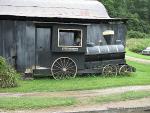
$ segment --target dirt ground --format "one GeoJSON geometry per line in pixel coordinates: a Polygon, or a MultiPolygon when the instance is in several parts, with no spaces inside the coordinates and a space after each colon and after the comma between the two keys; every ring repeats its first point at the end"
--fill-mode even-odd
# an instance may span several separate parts
{"type": "MultiPolygon", "coordinates": [[[[0,110],[0,113],[67,113],[76,112],[80,113],[83,112],[88,113],[86,112],[91,113],[94,111],[99,111],[118,109],[136,108],[136,110],[139,106],[140,108],[143,107],[147,107],[145,108],[150,109],[150,98],[143,98],[145,99],[131,100],[127,101],[113,102],[108,103],[104,104],[88,105],[80,106],[76,106],[60,107],[54,107],[42,109],[30,110],[24,110],[8,111],[4,111],[0,110]],[[90,111],[92,112],[89,112],[90,111]]],[[[145,112],[148,113],[150,113],[150,111],[145,112]]],[[[112,112],[115,113],[117,112],[112,112]]],[[[106,113],[108,113],[107,111],[106,113]]],[[[119,113],[121,113],[120,111],[119,113]]]]}
{"type": "Polygon", "coordinates": [[[146,90],[150,90],[150,85],[145,85],[147,86],[130,86],[120,87],[114,88],[102,89],[90,90],[74,91],[69,91],[53,92],[41,92],[25,93],[0,93],[0,96],[3,97],[21,97],[26,96],[30,97],[34,96],[38,96],[43,97],[41,96],[48,97],[74,97],[78,98],[89,97],[101,96],[106,95],[115,94],[122,93],[130,91],[135,91],[146,90]]]}
{"type": "Polygon", "coordinates": [[[129,56],[126,56],[126,60],[138,62],[139,63],[150,64],[150,60],[148,60],[137,58],[129,56]]]}
{"type": "MultiPolygon", "coordinates": [[[[104,104],[100,104],[92,105],[94,104],[89,105],[83,104],[71,106],[63,107],[53,107],[44,109],[30,110],[22,110],[10,111],[6,111],[0,110],[0,113],[37,113],[51,113],[74,112],[90,111],[105,110],[117,108],[129,108],[146,107],[150,107],[150,98],[146,98],[142,99],[135,100],[116,102],[112,102],[104,104]]],[[[96,96],[100,96],[114,94],[122,93],[130,91],[139,91],[144,90],[149,91],[150,89],[150,85],[145,85],[147,86],[131,86],[112,88],[96,90],[92,90],[76,91],[72,91],[54,92],[43,92],[23,93],[0,93],[0,97],[1,96],[5,98],[6,97],[23,97],[27,96],[29,97],[36,96],[58,97],[75,97],[78,99],[84,99],[82,100],[92,97],[96,96]]]]}

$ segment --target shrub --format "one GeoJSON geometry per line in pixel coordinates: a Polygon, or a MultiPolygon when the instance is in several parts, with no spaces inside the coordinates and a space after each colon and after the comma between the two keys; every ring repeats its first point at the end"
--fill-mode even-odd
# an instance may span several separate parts
{"type": "Polygon", "coordinates": [[[134,38],[138,39],[142,38],[146,38],[150,37],[150,35],[146,34],[147,33],[142,33],[138,31],[136,31],[130,30],[132,31],[128,31],[127,36],[129,38],[134,38]]]}
{"type": "Polygon", "coordinates": [[[18,75],[16,71],[9,65],[7,63],[5,59],[0,56],[0,87],[3,88],[9,87],[13,87],[17,86],[17,75],[18,75]]]}
{"type": "Polygon", "coordinates": [[[127,44],[126,44],[129,50],[135,52],[139,53],[140,52],[147,47],[150,47],[150,39],[148,38],[141,39],[137,39],[131,38],[133,39],[128,39],[127,42],[127,44]]]}

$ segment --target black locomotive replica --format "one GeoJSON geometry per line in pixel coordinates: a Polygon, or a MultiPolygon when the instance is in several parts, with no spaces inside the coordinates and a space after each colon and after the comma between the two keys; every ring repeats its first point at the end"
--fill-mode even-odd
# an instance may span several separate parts
{"type": "Polygon", "coordinates": [[[121,74],[126,74],[131,72],[135,70],[134,68],[126,64],[125,55],[126,19],[116,18],[110,18],[103,4],[96,0],[54,0],[56,1],[48,0],[0,0],[0,55],[6,58],[9,63],[16,68],[16,70],[20,72],[25,73],[25,75],[44,76],[48,76],[52,75],[55,79],[59,79],[74,78],[78,74],[101,74],[105,76],[109,76],[121,74]]]}
{"type": "Polygon", "coordinates": [[[88,41],[87,37],[87,26],[77,26],[72,25],[72,29],[68,29],[68,24],[67,27],[63,28],[61,26],[61,30],[58,26],[57,30],[58,28],[56,39],[59,39],[55,43],[59,45],[53,45],[54,49],[54,50],[51,54],[51,62],[49,62],[46,67],[45,65],[48,59],[46,61],[44,65],[44,61],[42,61],[43,57],[42,58],[43,54],[46,59],[45,55],[49,56],[49,54],[44,54],[43,51],[44,53],[43,49],[39,55],[39,61],[38,63],[42,66],[36,66],[36,67],[32,69],[32,73],[36,75],[46,73],[44,74],[48,73],[54,77],[54,79],[66,79],[73,78],[78,74],[101,74],[104,76],[110,76],[125,75],[135,71],[135,68],[126,64],[125,55],[125,49],[124,42],[121,41],[123,40],[115,40],[116,38],[114,37],[115,35],[113,30],[106,30],[101,33],[102,34],[97,43],[95,43],[88,41]]]}

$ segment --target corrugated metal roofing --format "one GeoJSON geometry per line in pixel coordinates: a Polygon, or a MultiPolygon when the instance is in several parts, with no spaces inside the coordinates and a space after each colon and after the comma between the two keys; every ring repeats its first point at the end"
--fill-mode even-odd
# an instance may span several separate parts
{"type": "Polygon", "coordinates": [[[110,18],[103,4],[99,2],[96,0],[0,0],[0,15],[5,15],[18,16],[35,17],[39,17],[58,18],[69,18],[86,19],[110,19],[110,18]]]}

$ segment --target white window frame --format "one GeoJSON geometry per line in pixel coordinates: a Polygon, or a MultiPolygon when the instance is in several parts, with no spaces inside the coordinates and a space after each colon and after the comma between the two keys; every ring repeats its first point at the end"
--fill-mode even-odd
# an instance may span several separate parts
{"type": "Polygon", "coordinates": [[[69,29],[59,28],[58,31],[58,47],[76,47],[81,48],[82,46],[83,34],[82,29],[69,29]],[[80,31],[81,33],[81,45],[79,46],[64,46],[60,45],[59,41],[60,39],[60,35],[59,34],[60,30],[68,31],[66,30],[71,31],[69,30],[76,31],[80,31]]]}

